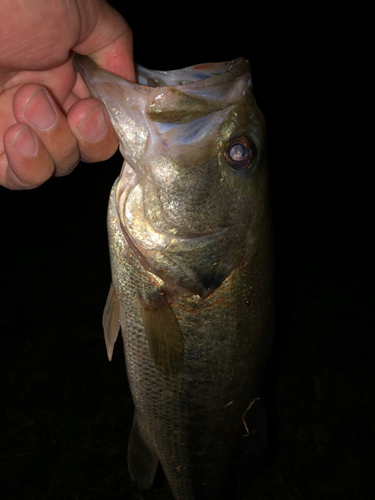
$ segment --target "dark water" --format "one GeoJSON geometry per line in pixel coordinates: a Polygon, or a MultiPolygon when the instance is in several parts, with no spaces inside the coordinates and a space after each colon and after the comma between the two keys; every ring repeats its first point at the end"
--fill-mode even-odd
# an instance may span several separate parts
{"type": "MultiPolygon", "coordinates": [[[[373,283],[373,191],[370,178],[374,168],[374,154],[370,136],[369,85],[371,19],[353,3],[326,2],[323,11],[313,3],[238,2],[208,16],[185,4],[182,11],[173,3],[163,2],[163,9],[130,5],[122,11],[134,30],[136,59],[147,67],[170,69],[200,62],[226,60],[243,55],[252,61],[255,94],[267,120],[269,160],[276,243],[277,293],[276,337],[266,382],[265,399],[270,422],[271,450],[268,466],[253,478],[244,480],[232,497],[239,499],[371,499],[374,485],[371,469],[374,454],[373,283]]],[[[121,340],[116,346],[112,363],[107,361],[100,320],[110,281],[105,218],[109,190],[122,165],[119,155],[107,163],[92,165],[82,164],[67,178],[53,179],[35,191],[15,193],[0,189],[0,207],[2,215],[0,305],[0,497],[6,499],[98,500],[103,499],[172,499],[169,489],[161,472],[152,491],[139,491],[127,473],[126,450],[133,409],[126,378],[121,340]]]]}

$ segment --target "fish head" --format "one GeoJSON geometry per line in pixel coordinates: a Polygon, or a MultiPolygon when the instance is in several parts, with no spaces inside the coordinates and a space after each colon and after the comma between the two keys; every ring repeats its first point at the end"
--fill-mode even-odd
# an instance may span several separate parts
{"type": "Polygon", "coordinates": [[[147,268],[162,279],[168,288],[200,295],[204,298],[211,294],[234,269],[251,256],[251,251],[258,234],[262,230],[267,202],[267,182],[265,140],[265,122],[252,93],[252,83],[249,63],[243,57],[230,62],[203,64],[174,71],[152,71],[137,65],[137,83],[130,82],[101,69],[90,58],[79,56],[75,59],[76,67],[84,79],[92,95],[104,102],[120,142],[120,149],[125,160],[123,169],[117,182],[117,211],[123,228],[134,250],[141,255],[147,268]]]}

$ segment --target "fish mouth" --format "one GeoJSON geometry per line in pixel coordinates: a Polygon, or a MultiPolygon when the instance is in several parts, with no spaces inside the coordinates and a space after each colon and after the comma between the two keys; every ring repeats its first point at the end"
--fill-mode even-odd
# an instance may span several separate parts
{"type": "Polygon", "coordinates": [[[246,72],[250,72],[250,65],[248,61],[242,57],[229,61],[217,63],[208,63],[200,64],[176,70],[161,71],[148,69],[139,64],[135,63],[136,77],[136,82],[131,82],[100,68],[91,58],[79,54],[75,54],[74,59],[74,66],[77,72],[80,73],[85,82],[89,86],[90,93],[95,94],[95,87],[102,84],[105,85],[110,83],[115,84],[127,85],[130,87],[138,87],[138,90],[144,88],[148,89],[158,87],[172,86],[183,87],[188,87],[192,90],[196,90],[221,84],[228,80],[232,80],[246,72]],[[210,79],[209,83],[204,81],[210,79]]]}
{"type": "MultiPolygon", "coordinates": [[[[197,131],[197,120],[204,120],[215,112],[225,112],[238,102],[252,85],[249,62],[241,57],[228,62],[200,64],[178,70],[166,71],[149,70],[138,64],[136,66],[136,83],[129,81],[102,69],[89,57],[75,54],[74,66],[85,82],[91,95],[104,103],[107,109],[110,119],[119,139],[121,152],[126,160],[140,176],[148,173],[143,161],[144,154],[155,146],[160,147],[160,138],[167,134],[169,146],[180,143],[197,139],[191,130],[197,131]],[[233,92],[233,83],[237,80],[241,80],[241,84],[233,92]]],[[[210,131],[210,122],[198,127],[202,134],[208,135],[210,131]]]]}

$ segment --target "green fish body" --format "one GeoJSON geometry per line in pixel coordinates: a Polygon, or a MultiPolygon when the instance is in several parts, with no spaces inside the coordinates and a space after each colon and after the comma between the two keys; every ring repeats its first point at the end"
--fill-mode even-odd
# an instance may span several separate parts
{"type": "Polygon", "coordinates": [[[227,499],[230,471],[243,452],[254,447],[254,436],[262,425],[261,388],[272,339],[274,310],[272,237],[265,144],[265,121],[252,94],[249,62],[242,58],[226,63],[203,64],[175,71],[151,71],[138,66],[138,83],[133,83],[102,70],[86,57],[76,56],[75,64],[93,96],[104,102],[120,141],[120,149],[125,159],[122,171],[111,191],[108,214],[108,231],[113,282],[103,316],[107,351],[110,359],[120,325],[124,342],[127,372],[135,407],[135,415],[129,443],[128,460],[130,474],[141,488],[151,488],[159,461],[177,500],[227,499]]]}

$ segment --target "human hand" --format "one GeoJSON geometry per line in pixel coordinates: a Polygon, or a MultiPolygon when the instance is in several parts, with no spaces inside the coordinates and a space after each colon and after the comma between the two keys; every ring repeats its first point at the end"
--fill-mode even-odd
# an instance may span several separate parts
{"type": "Polygon", "coordinates": [[[91,57],[99,66],[130,80],[134,80],[134,66],[132,54],[132,32],[123,18],[103,0],[32,0],[1,0],[0,8],[0,184],[11,189],[29,189],[39,186],[53,175],[60,176],[70,173],[81,159],[87,162],[103,161],[113,155],[118,146],[118,140],[113,130],[104,105],[90,96],[85,84],[73,69],[73,51],[91,57]]]}

